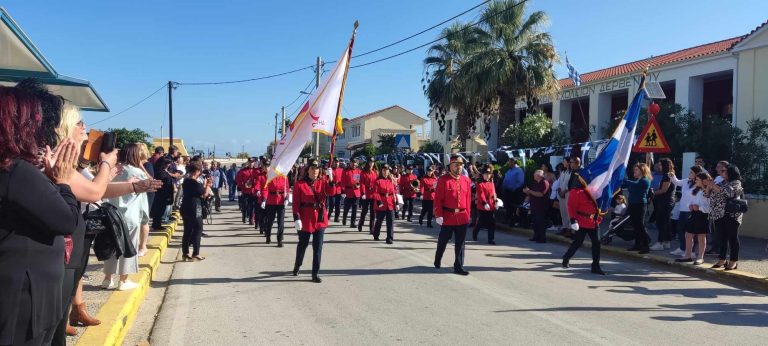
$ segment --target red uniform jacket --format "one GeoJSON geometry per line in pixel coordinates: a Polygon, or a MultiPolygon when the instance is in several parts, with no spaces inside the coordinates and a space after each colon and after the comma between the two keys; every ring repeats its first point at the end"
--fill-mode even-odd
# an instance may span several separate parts
{"type": "Polygon", "coordinates": [[[255,176],[255,171],[251,168],[247,167],[242,169],[236,174],[235,181],[237,186],[239,190],[248,195],[254,195],[255,193],[254,187],[256,185],[254,180],[255,176]],[[248,181],[251,187],[247,189],[245,186],[248,181]]]}
{"type": "Polygon", "coordinates": [[[325,205],[328,196],[333,193],[334,188],[327,183],[324,179],[318,179],[311,183],[308,179],[303,179],[296,182],[293,192],[293,199],[292,210],[296,219],[300,219],[302,224],[302,231],[312,233],[319,229],[325,229],[328,225],[328,220],[327,209],[325,205]],[[318,221],[319,215],[322,215],[322,221],[318,221]]]}
{"type": "Polygon", "coordinates": [[[356,168],[354,169],[346,169],[343,171],[342,182],[343,192],[347,198],[360,198],[361,194],[360,187],[360,170],[356,168]]]}
{"type": "Polygon", "coordinates": [[[261,193],[265,187],[267,178],[267,174],[266,170],[259,167],[255,169],[254,180],[254,193],[259,192],[258,201],[259,204],[264,200],[265,196],[261,193]]]}
{"type": "Polygon", "coordinates": [[[434,200],[435,192],[436,190],[437,178],[433,177],[428,177],[426,176],[421,179],[420,187],[422,195],[423,200],[434,200]]]}
{"type": "Polygon", "coordinates": [[[415,198],[417,190],[412,187],[411,182],[418,180],[415,174],[409,173],[410,174],[401,175],[398,182],[400,192],[403,196],[403,198],[415,198]]]}
{"type": "Polygon", "coordinates": [[[397,202],[396,191],[395,186],[390,178],[379,178],[373,184],[372,195],[372,199],[374,202],[374,211],[390,211],[395,210],[395,206],[397,202]]]}
{"type": "Polygon", "coordinates": [[[338,195],[342,193],[342,187],[341,185],[343,173],[343,169],[339,167],[340,168],[336,168],[332,169],[334,188],[334,193],[331,195],[335,196],[338,195]]]}
{"type": "Polygon", "coordinates": [[[568,214],[571,219],[575,219],[579,225],[580,229],[586,229],[595,230],[603,218],[599,216],[599,212],[595,201],[585,189],[581,188],[574,188],[569,190],[569,194],[567,206],[568,214]]]}
{"type": "Polygon", "coordinates": [[[456,178],[449,174],[441,176],[438,180],[434,203],[434,215],[437,217],[443,217],[443,225],[449,226],[468,225],[470,218],[471,194],[471,182],[469,178],[462,175],[456,178]]]}
{"type": "Polygon", "coordinates": [[[361,194],[366,196],[366,198],[371,199],[373,198],[372,195],[374,192],[374,184],[378,177],[377,171],[373,170],[371,171],[361,171],[361,177],[360,181],[361,185],[361,194]]]}
{"type": "Polygon", "coordinates": [[[285,176],[277,176],[267,183],[262,191],[262,196],[266,196],[266,205],[283,205],[287,197],[287,195],[290,191],[288,180],[285,176]]]}
{"type": "Polygon", "coordinates": [[[481,210],[485,211],[485,203],[489,204],[490,208],[490,212],[496,210],[496,198],[495,187],[493,181],[479,181],[476,185],[476,206],[477,210],[481,210]]]}

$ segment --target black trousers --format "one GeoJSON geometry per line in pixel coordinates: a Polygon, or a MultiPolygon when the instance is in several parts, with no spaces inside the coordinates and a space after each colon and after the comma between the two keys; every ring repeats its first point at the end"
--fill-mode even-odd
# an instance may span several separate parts
{"type": "Polygon", "coordinates": [[[365,220],[367,214],[370,214],[369,227],[369,232],[373,233],[373,227],[376,217],[374,213],[373,207],[374,205],[373,201],[369,198],[363,200],[361,198],[360,202],[361,210],[360,217],[358,225],[358,229],[362,230],[365,220]]]}
{"type": "Polygon", "coordinates": [[[630,217],[635,236],[635,247],[645,251],[649,246],[649,236],[645,227],[646,204],[642,203],[634,203],[629,205],[628,210],[630,217]]]}
{"type": "MultiPolygon", "coordinates": [[[[76,275],[77,269],[71,269],[67,268],[64,272],[64,278],[62,284],[62,299],[63,315],[55,330],[53,339],[51,345],[62,346],[66,346],[66,328],[72,299],[76,291],[77,287],[76,275]]],[[[79,259],[71,258],[71,260],[81,260],[79,259]]]]}
{"type": "Polygon", "coordinates": [[[156,197],[152,205],[152,209],[150,213],[152,220],[152,226],[151,224],[152,229],[162,229],[162,224],[163,216],[167,207],[167,206],[171,204],[167,202],[166,198],[156,194],[156,197]]]}
{"type": "Polygon", "coordinates": [[[342,195],[338,194],[333,196],[329,196],[328,199],[327,205],[329,206],[328,215],[329,220],[330,220],[334,214],[335,215],[334,221],[337,222],[339,221],[340,211],[341,200],[341,196],[342,195]],[[335,214],[334,213],[334,209],[335,210],[335,214]]]}
{"type": "Polygon", "coordinates": [[[435,258],[435,263],[440,263],[448,243],[451,239],[451,238],[455,236],[454,245],[455,243],[455,254],[454,269],[463,269],[464,261],[464,251],[467,228],[466,224],[462,225],[452,226],[442,226],[439,234],[437,248],[435,258]]]}
{"type": "Polygon", "coordinates": [[[193,249],[192,256],[196,256],[200,254],[200,248],[201,238],[203,231],[203,218],[194,217],[194,215],[182,215],[184,225],[184,230],[182,240],[182,255],[189,255],[189,248],[191,244],[193,249]]]}
{"type": "Polygon", "coordinates": [[[285,206],[282,204],[278,205],[266,205],[266,209],[265,211],[266,215],[265,228],[266,238],[271,241],[272,228],[274,224],[275,220],[277,220],[277,240],[280,245],[283,242],[284,228],[285,206]]]}
{"type": "Polygon", "coordinates": [[[299,240],[297,248],[295,263],[295,268],[300,268],[303,262],[304,255],[309,243],[310,237],[312,237],[313,258],[312,269],[312,276],[317,278],[320,267],[323,243],[324,233],[325,229],[318,229],[313,233],[302,231],[298,231],[299,240]]]}
{"type": "Polygon", "coordinates": [[[547,211],[541,211],[533,212],[532,210],[532,221],[534,233],[533,239],[537,242],[546,242],[546,231],[547,211]]]}
{"type": "Polygon", "coordinates": [[[730,248],[730,253],[729,260],[734,262],[739,260],[740,243],[739,241],[738,232],[740,225],[734,218],[726,214],[726,215],[715,221],[716,227],[719,231],[719,260],[725,260],[730,248]]]}
{"type": "Polygon", "coordinates": [[[14,333],[14,345],[32,346],[47,345],[51,344],[56,332],[57,326],[53,326],[45,330],[41,331],[35,336],[32,335],[32,323],[33,317],[31,313],[33,309],[31,286],[29,278],[25,276],[19,301],[15,332],[14,333]]]}
{"type": "Polygon", "coordinates": [[[376,211],[376,218],[375,225],[373,228],[373,233],[374,239],[379,240],[382,222],[386,220],[386,240],[393,241],[393,222],[395,211],[376,211]]]}
{"type": "Polygon", "coordinates": [[[481,228],[488,230],[488,243],[495,241],[495,226],[494,211],[478,210],[478,219],[473,229],[473,240],[477,240],[478,235],[481,228]]]}
{"type": "Polygon", "coordinates": [[[356,219],[358,199],[353,197],[344,197],[344,204],[342,224],[346,226],[347,214],[351,206],[352,215],[351,213],[351,226],[356,226],[356,219]]]}
{"type": "Polygon", "coordinates": [[[592,266],[594,267],[599,266],[600,262],[600,241],[598,238],[598,232],[593,229],[580,229],[575,232],[574,239],[566,253],[563,258],[569,260],[582,245],[584,240],[587,235],[589,236],[591,242],[592,252],[592,260],[593,258],[592,266]]]}
{"type": "Polygon", "coordinates": [[[216,211],[220,211],[221,204],[220,189],[218,188],[212,188],[212,190],[213,204],[216,211]]]}
{"type": "Polygon", "coordinates": [[[662,242],[669,241],[673,238],[673,230],[671,226],[671,216],[673,205],[666,203],[655,203],[654,208],[655,212],[654,213],[656,218],[655,223],[658,229],[658,242],[662,242]]]}
{"type": "Polygon", "coordinates": [[[402,219],[406,219],[406,211],[407,213],[407,220],[411,222],[413,211],[413,206],[414,198],[404,198],[403,201],[404,201],[404,205],[402,209],[402,219]]]}
{"type": "Polygon", "coordinates": [[[253,220],[253,215],[255,212],[256,203],[256,199],[254,195],[246,194],[242,194],[241,197],[243,200],[241,213],[244,221],[249,221],[249,222],[253,220]]]}
{"type": "Polygon", "coordinates": [[[422,208],[419,217],[419,221],[420,225],[422,223],[425,216],[426,214],[427,221],[427,225],[431,227],[431,222],[433,217],[434,207],[434,201],[432,200],[422,200],[422,208]]]}

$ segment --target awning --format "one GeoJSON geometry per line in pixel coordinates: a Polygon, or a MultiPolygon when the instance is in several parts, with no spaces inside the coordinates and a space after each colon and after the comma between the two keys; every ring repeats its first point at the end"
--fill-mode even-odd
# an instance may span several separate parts
{"type": "Polygon", "coordinates": [[[13,86],[20,81],[29,78],[35,78],[47,87],[49,91],[66,99],[84,110],[91,111],[110,111],[93,87],[88,81],[62,75],[57,72],[3,7],[0,7],[0,85],[13,86]]]}

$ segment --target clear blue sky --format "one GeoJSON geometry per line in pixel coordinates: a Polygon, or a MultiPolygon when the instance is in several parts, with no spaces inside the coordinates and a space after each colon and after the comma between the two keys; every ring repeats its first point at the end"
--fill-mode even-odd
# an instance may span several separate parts
{"type": "MultiPolygon", "coordinates": [[[[281,72],[313,64],[317,55],[327,60],[336,60],[347,43],[355,18],[361,22],[355,52],[370,50],[412,34],[472,7],[482,0],[293,1],[49,1],[12,0],[2,3],[60,73],[90,80],[114,113],[122,110],[148,95],[169,80],[188,82],[241,79],[281,72]]],[[[567,52],[572,63],[582,73],[705,43],[746,34],[768,18],[768,0],[653,0],[644,2],[604,0],[529,0],[527,9],[547,11],[551,22],[549,28],[559,53],[567,52]]],[[[174,92],[174,133],[190,146],[212,149],[215,143],[218,153],[239,151],[242,145],[251,154],[261,154],[273,136],[274,113],[294,99],[313,77],[313,72],[307,71],[259,82],[219,86],[182,86],[174,92]]],[[[429,109],[420,87],[426,48],[385,62],[350,71],[343,115],[355,116],[396,104],[425,117],[429,109]]],[[[146,102],[122,115],[102,123],[98,127],[140,127],[156,137],[162,125],[167,136],[167,92],[160,92],[146,102]]],[[[391,48],[354,60],[353,65],[377,59],[427,42],[439,36],[438,29],[391,48]]],[[[98,121],[109,113],[85,113],[86,123],[98,121]]],[[[471,22],[478,16],[475,11],[460,19],[471,22]]],[[[563,65],[556,68],[559,76],[567,76],[563,65]]],[[[292,114],[298,102],[287,110],[292,114]]]]}

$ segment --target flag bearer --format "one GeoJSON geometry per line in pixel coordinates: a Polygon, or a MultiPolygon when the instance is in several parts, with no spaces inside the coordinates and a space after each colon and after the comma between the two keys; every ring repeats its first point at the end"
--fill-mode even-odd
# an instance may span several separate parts
{"type": "Polygon", "coordinates": [[[460,155],[451,155],[448,173],[438,179],[434,203],[434,210],[437,224],[441,226],[441,230],[439,234],[434,264],[436,268],[441,268],[441,260],[449,240],[455,236],[455,250],[454,273],[461,275],[470,274],[463,269],[464,259],[464,249],[467,227],[470,218],[471,190],[471,183],[469,178],[461,174],[465,161],[460,155]]]}
{"type": "Polygon", "coordinates": [[[573,241],[563,258],[562,264],[563,268],[568,268],[570,259],[582,244],[586,236],[589,236],[592,244],[592,259],[591,272],[600,275],[605,275],[600,266],[600,242],[597,228],[602,220],[602,216],[595,199],[587,189],[587,183],[579,176],[576,181],[579,182],[579,186],[575,186],[569,190],[567,207],[570,220],[571,229],[575,232],[573,241]]]}

